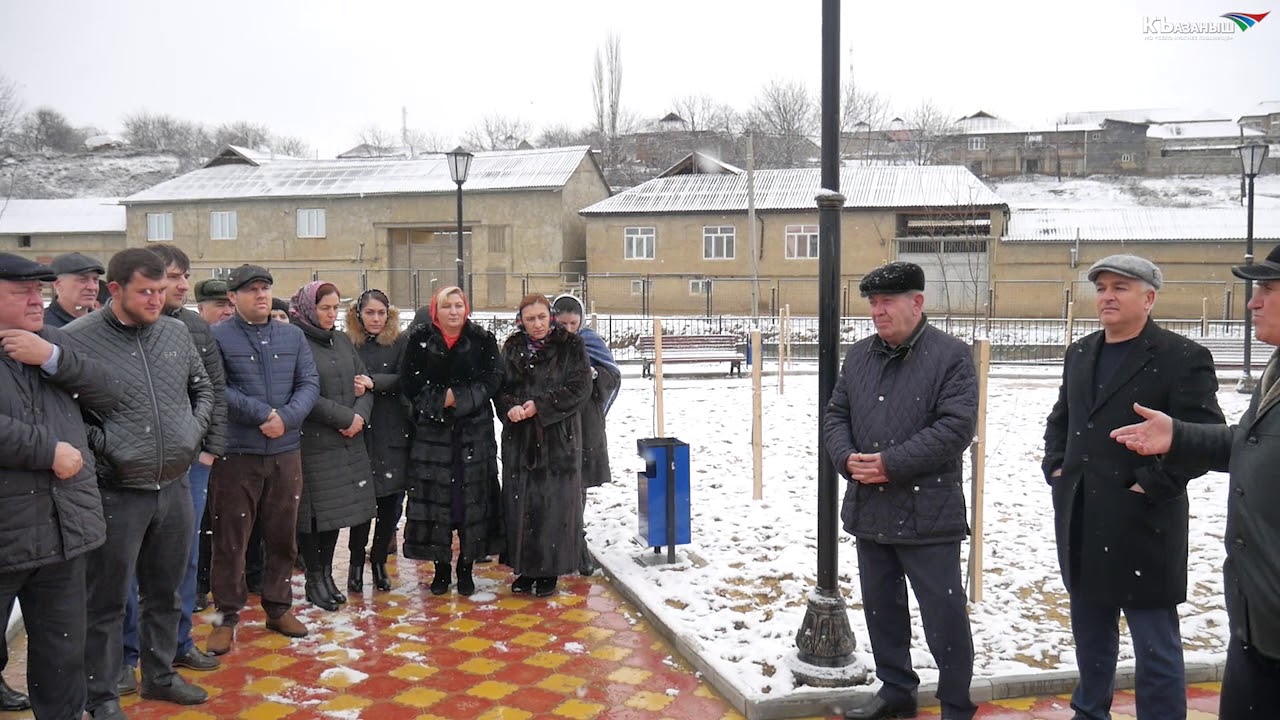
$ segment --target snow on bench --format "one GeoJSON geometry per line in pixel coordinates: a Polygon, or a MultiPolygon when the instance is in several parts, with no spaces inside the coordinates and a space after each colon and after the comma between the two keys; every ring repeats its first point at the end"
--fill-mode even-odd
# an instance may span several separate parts
{"type": "MultiPolygon", "coordinates": [[[[729,376],[742,375],[741,365],[745,358],[744,354],[737,350],[738,340],[735,335],[662,335],[662,360],[663,364],[676,363],[703,363],[726,362],[730,363],[729,376]]],[[[648,335],[639,337],[638,350],[642,360],[642,377],[651,376],[651,366],[656,361],[654,336],[648,335]]]]}

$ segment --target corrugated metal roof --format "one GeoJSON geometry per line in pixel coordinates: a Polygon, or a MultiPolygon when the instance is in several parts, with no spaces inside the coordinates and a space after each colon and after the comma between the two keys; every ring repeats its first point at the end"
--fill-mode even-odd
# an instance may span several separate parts
{"type": "MultiPolygon", "coordinates": [[[[1012,210],[1003,242],[1074,242],[1078,235],[1081,242],[1184,242],[1230,240],[1243,240],[1246,233],[1246,212],[1244,208],[1126,208],[1081,210],[1065,209],[1048,209],[1012,210]]],[[[1280,208],[1255,208],[1254,240],[1280,241],[1280,208]]]]}
{"type": "MultiPolygon", "coordinates": [[[[451,180],[444,154],[433,154],[409,160],[388,158],[313,160],[277,159],[257,166],[245,163],[226,164],[195,170],[123,199],[125,204],[199,200],[369,195],[455,192],[456,184],[451,180]]],[[[558,189],[564,186],[589,151],[588,146],[536,150],[480,152],[475,154],[464,190],[470,191],[529,189],[558,189]]]]}
{"type": "MultiPolygon", "coordinates": [[[[846,197],[846,208],[870,208],[999,206],[1006,204],[966,168],[955,166],[862,166],[841,168],[841,193],[846,197]]],[[[579,212],[583,215],[712,212],[745,212],[747,208],[747,175],[701,174],[657,178],[596,203],[579,212]]],[[[821,170],[816,168],[762,170],[755,173],[756,210],[808,210],[817,208],[815,198],[821,187],[821,170]]]]}
{"type": "Polygon", "coordinates": [[[126,229],[125,209],[116,198],[87,198],[83,199],[16,199],[0,200],[0,234],[9,235],[58,234],[65,233],[124,233],[126,229]]]}

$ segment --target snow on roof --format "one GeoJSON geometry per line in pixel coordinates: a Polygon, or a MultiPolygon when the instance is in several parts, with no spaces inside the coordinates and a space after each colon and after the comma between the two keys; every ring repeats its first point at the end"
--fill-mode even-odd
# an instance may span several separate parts
{"type": "MultiPolygon", "coordinates": [[[[845,207],[866,208],[1002,206],[1004,202],[966,168],[955,166],[862,166],[841,168],[840,191],[847,197],[845,207]]],[[[585,208],[579,214],[588,215],[699,212],[745,212],[747,207],[747,178],[745,174],[698,174],[656,178],[585,208]]],[[[815,198],[821,188],[821,172],[818,168],[759,170],[754,177],[757,210],[808,210],[817,208],[815,198]]]]}
{"type": "Polygon", "coordinates": [[[1147,138],[1159,139],[1198,138],[1240,138],[1242,133],[1246,136],[1262,136],[1266,134],[1253,128],[1243,128],[1235,122],[1224,120],[1209,121],[1166,123],[1155,124],[1148,127],[1147,138]]]}
{"type": "MultiPolygon", "coordinates": [[[[455,192],[456,185],[451,179],[444,154],[430,154],[412,160],[391,158],[310,160],[279,158],[259,165],[246,156],[247,162],[234,162],[198,169],[123,199],[124,204],[166,202],[184,200],[220,200],[250,198],[271,198],[455,192]]],[[[588,145],[538,150],[480,152],[475,154],[464,189],[468,191],[562,188],[589,152],[588,145]]]]}
{"type": "Polygon", "coordinates": [[[1070,132],[1095,131],[1103,129],[1101,122],[1056,123],[1051,120],[1042,120],[1026,123],[1018,123],[984,114],[967,117],[955,122],[952,127],[955,135],[1021,134],[1025,133],[1034,134],[1056,132],[1070,132]]]}
{"type": "Polygon", "coordinates": [[[16,199],[0,200],[0,235],[25,235],[81,233],[126,233],[125,207],[115,198],[84,198],[80,199],[16,199]]]}
{"type": "MultiPolygon", "coordinates": [[[[1246,232],[1245,210],[1241,208],[1130,208],[1126,209],[1015,209],[1011,211],[1009,222],[1003,242],[1074,242],[1077,236],[1081,242],[1189,242],[1223,240],[1243,240],[1246,232]]],[[[1254,240],[1280,241],[1280,208],[1255,208],[1254,240]]]]}
{"type": "Polygon", "coordinates": [[[1242,118],[1247,118],[1258,117],[1280,113],[1280,99],[1273,101],[1266,101],[1258,103],[1256,106],[1250,107],[1242,114],[1242,118]]]}

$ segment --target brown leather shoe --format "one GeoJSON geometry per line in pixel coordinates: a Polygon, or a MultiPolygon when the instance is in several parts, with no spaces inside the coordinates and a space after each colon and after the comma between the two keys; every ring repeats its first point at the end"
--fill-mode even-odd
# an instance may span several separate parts
{"type": "Polygon", "coordinates": [[[276,618],[268,618],[266,622],[267,629],[277,632],[288,637],[297,638],[307,637],[309,631],[305,625],[290,613],[287,612],[276,618]]]}
{"type": "Polygon", "coordinates": [[[234,638],[234,625],[228,625],[224,624],[213,628],[207,641],[206,646],[206,653],[216,656],[226,654],[231,648],[234,638]]]}

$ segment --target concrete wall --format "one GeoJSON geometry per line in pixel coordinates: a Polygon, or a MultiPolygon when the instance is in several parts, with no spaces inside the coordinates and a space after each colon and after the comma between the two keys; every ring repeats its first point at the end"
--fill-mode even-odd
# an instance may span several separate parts
{"type": "Polygon", "coordinates": [[[0,235],[0,252],[13,253],[37,262],[48,263],[57,255],[69,252],[81,252],[99,260],[105,265],[114,253],[126,247],[126,233],[72,233],[68,234],[31,234],[31,246],[27,248],[21,247],[21,235],[0,235]]]}

